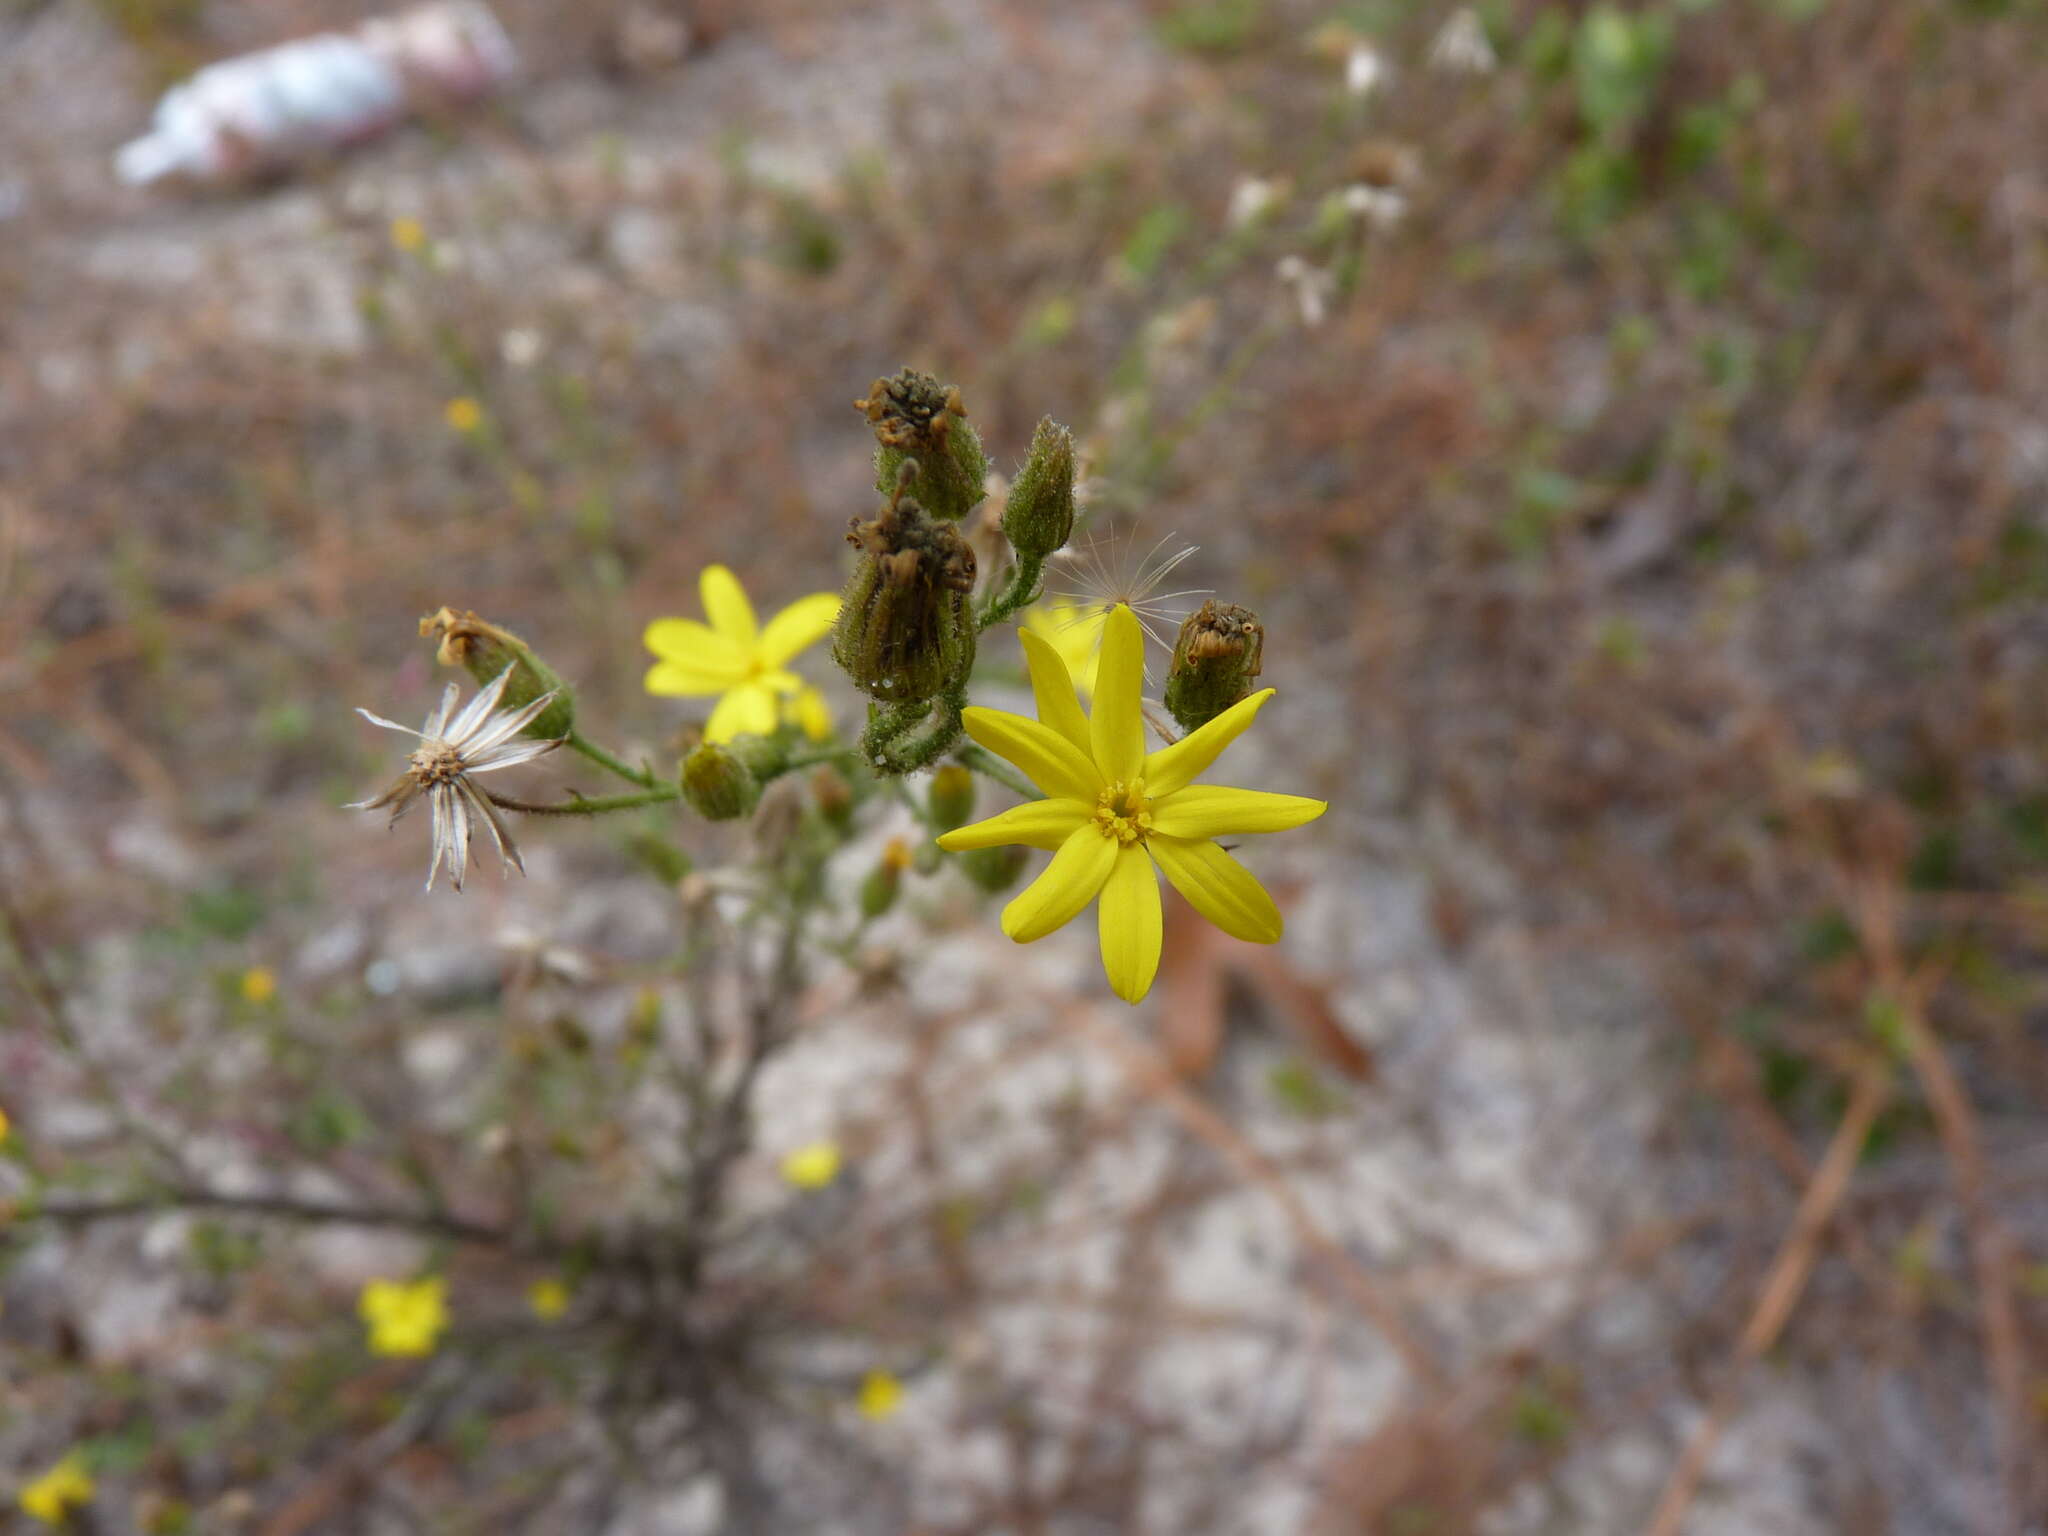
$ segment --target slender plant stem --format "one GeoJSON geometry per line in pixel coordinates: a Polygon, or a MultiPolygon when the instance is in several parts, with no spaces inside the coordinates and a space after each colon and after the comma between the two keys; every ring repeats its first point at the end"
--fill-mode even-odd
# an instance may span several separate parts
{"type": "Polygon", "coordinates": [[[957,756],[963,764],[1003,785],[1028,800],[1036,800],[1045,798],[1039,790],[1006,763],[978,745],[968,745],[960,749],[957,756]]]}
{"type": "Polygon", "coordinates": [[[634,809],[680,799],[680,789],[670,786],[656,786],[642,793],[601,797],[581,797],[560,803],[537,803],[523,801],[485,791],[486,797],[499,808],[530,815],[565,816],[590,816],[634,809]]]}
{"type": "Polygon", "coordinates": [[[178,1145],[152,1125],[129,1100],[120,1083],[77,1028],[65,996],[48,971],[24,921],[6,899],[4,888],[0,888],[0,932],[15,960],[28,993],[40,1009],[57,1044],[84,1074],[89,1085],[112,1113],[122,1128],[174,1172],[182,1176],[184,1164],[178,1145]]]}
{"type": "Polygon", "coordinates": [[[157,1214],[169,1210],[200,1210],[302,1221],[404,1229],[471,1244],[533,1254],[567,1252],[569,1245],[537,1243],[508,1230],[444,1213],[380,1206],[257,1195],[237,1195],[196,1188],[171,1188],[154,1195],[98,1200],[67,1200],[28,1205],[14,1213],[17,1222],[44,1221],[61,1224],[82,1224],[157,1214]]]}
{"type": "Polygon", "coordinates": [[[568,746],[598,765],[643,788],[652,789],[657,788],[657,782],[651,773],[630,767],[611,753],[572,730],[567,739],[568,746]]]}
{"type": "Polygon", "coordinates": [[[1020,554],[1008,584],[1002,592],[992,597],[978,616],[978,627],[983,630],[1007,618],[1039,596],[1040,579],[1045,561],[1045,556],[1027,556],[1020,554]]]}
{"type": "Polygon", "coordinates": [[[791,756],[779,771],[785,773],[823,764],[839,762],[857,757],[857,750],[850,746],[833,746],[791,756]]]}

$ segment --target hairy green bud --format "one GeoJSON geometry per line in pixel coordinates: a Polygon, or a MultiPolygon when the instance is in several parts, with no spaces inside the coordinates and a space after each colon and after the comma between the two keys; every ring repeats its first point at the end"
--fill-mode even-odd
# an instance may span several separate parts
{"type": "Polygon", "coordinates": [[[1027,461],[1009,494],[1002,519],[1003,533],[1022,558],[1041,560],[1064,546],[1072,532],[1075,515],[1075,449],[1071,431],[1047,418],[1041,420],[1035,431],[1027,461]]]}
{"type": "Polygon", "coordinates": [[[989,462],[974,428],[968,424],[959,389],[907,368],[892,378],[877,378],[866,397],[854,403],[870,421],[876,438],[876,491],[889,496],[900,486],[899,471],[907,460],[918,464],[920,498],[931,516],[948,522],[960,519],[984,498],[989,462]]]}
{"type": "Polygon", "coordinates": [[[998,894],[1010,887],[1020,876],[1028,859],[1028,849],[1021,845],[1003,845],[971,850],[957,856],[960,868],[977,887],[990,894],[998,894]]]}
{"type": "Polygon", "coordinates": [[[685,803],[705,819],[715,821],[735,820],[751,814],[761,798],[761,782],[740,755],[725,746],[705,742],[691,752],[682,760],[679,777],[685,803]]]}
{"type": "Polygon", "coordinates": [[[971,548],[952,524],[933,520],[903,489],[916,474],[903,473],[889,503],[872,519],[853,518],[847,538],[862,551],[842,600],[835,632],[833,656],[855,685],[876,699],[901,707],[932,699],[965,678],[973,663],[977,628],[970,603],[977,565],[971,548]]]}
{"type": "Polygon", "coordinates": [[[1210,600],[1184,621],[1178,636],[1163,699],[1169,712],[1185,730],[1194,731],[1248,695],[1262,667],[1263,628],[1252,610],[1210,600]]]}
{"type": "Polygon", "coordinates": [[[549,692],[555,695],[553,702],[525,727],[522,734],[539,739],[561,739],[572,733],[575,710],[574,692],[515,634],[480,618],[475,612],[444,607],[420,621],[419,635],[440,640],[436,659],[443,665],[464,667],[480,685],[492,682],[509,667],[515,669],[498,704],[502,712],[513,712],[549,692]]]}
{"type": "Polygon", "coordinates": [[[948,762],[937,768],[929,787],[928,804],[932,821],[940,831],[949,831],[964,825],[972,816],[975,799],[975,786],[972,772],[961,762],[948,762]]]}

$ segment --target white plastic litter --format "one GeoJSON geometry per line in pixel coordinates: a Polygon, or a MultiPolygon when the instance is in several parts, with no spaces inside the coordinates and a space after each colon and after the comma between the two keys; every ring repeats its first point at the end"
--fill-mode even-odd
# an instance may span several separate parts
{"type": "Polygon", "coordinates": [[[175,177],[214,183],[285,166],[375,138],[420,108],[457,106],[487,96],[515,78],[518,57],[500,22],[481,0],[444,0],[396,15],[367,22],[350,34],[325,33],[208,66],[168,92],[158,105],[150,132],[122,147],[114,164],[121,181],[140,186],[175,177]]]}

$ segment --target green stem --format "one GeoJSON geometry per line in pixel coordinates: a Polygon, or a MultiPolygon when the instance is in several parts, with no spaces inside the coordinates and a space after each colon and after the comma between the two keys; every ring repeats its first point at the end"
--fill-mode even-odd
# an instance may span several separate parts
{"type": "Polygon", "coordinates": [[[1009,584],[1001,593],[992,597],[978,615],[978,627],[983,630],[1007,618],[1036,599],[1039,594],[1039,583],[1046,557],[1020,554],[1009,584]]]}
{"type": "Polygon", "coordinates": [[[633,783],[650,790],[657,788],[657,782],[649,772],[632,768],[604,749],[572,730],[566,741],[569,747],[602,767],[633,783]]]}
{"type": "Polygon", "coordinates": [[[1045,798],[1042,793],[1007,764],[978,745],[968,745],[960,749],[956,756],[963,764],[1003,785],[1028,800],[1037,800],[1045,798]]]}
{"type": "Polygon", "coordinates": [[[680,799],[680,790],[673,786],[656,786],[643,793],[602,797],[579,797],[566,802],[544,804],[521,801],[486,791],[487,799],[500,808],[528,815],[587,816],[630,810],[680,799]]]}
{"type": "Polygon", "coordinates": [[[850,746],[835,746],[827,748],[819,748],[807,753],[792,755],[778,772],[785,773],[823,764],[840,762],[858,755],[856,749],[850,746]]]}

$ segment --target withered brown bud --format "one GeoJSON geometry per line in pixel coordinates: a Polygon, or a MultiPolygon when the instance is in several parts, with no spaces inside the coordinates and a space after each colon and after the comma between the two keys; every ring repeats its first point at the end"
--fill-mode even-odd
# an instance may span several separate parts
{"type": "Polygon", "coordinates": [[[903,488],[918,476],[915,466],[900,466],[895,493],[873,519],[852,519],[847,539],[863,552],[840,605],[833,656],[855,684],[875,698],[894,703],[931,699],[965,676],[973,663],[976,626],[971,604],[976,568],[972,550],[953,524],[935,520],[903,488]]]}
{"type": "Polygon", "coordinates": [[[1212,598],[1184,621],[1177,639],[1164,698],[1168,710],[1185,730],[1194,731],[1249,694],[1262,666],[1263,629],[1254,612],[1241,606],[1215,602],[1212,598]]]}
{"type": "Polygon", "coordinates": [[[489,684],[510,666],[515,669],[500,700],[500,709],[509,713],[552,691],[554,702],[525,727],[523,734],[542,740],[568,737],[574,725],[574,693],[516,634],[487,621],[474,612],[445,606],[420,621],[419,632],[423,638],[438,639],[437,659],[441,665],[464,667],[479,684],[489,684]]]}
{"type": "Polygon", "coordinates": [[[892,378],[876,378],[867,396],[855,403],[872,425],[878,446],[876,453],[876,490],[888,496],[897,488],[899,467],[907,460],[915,460],[921,468],[919,496],[929,515],[949,522],[961,518],[984,498],[988,461],[976,431],[968,424],[959,389],[907,368],[892,378]]]}

